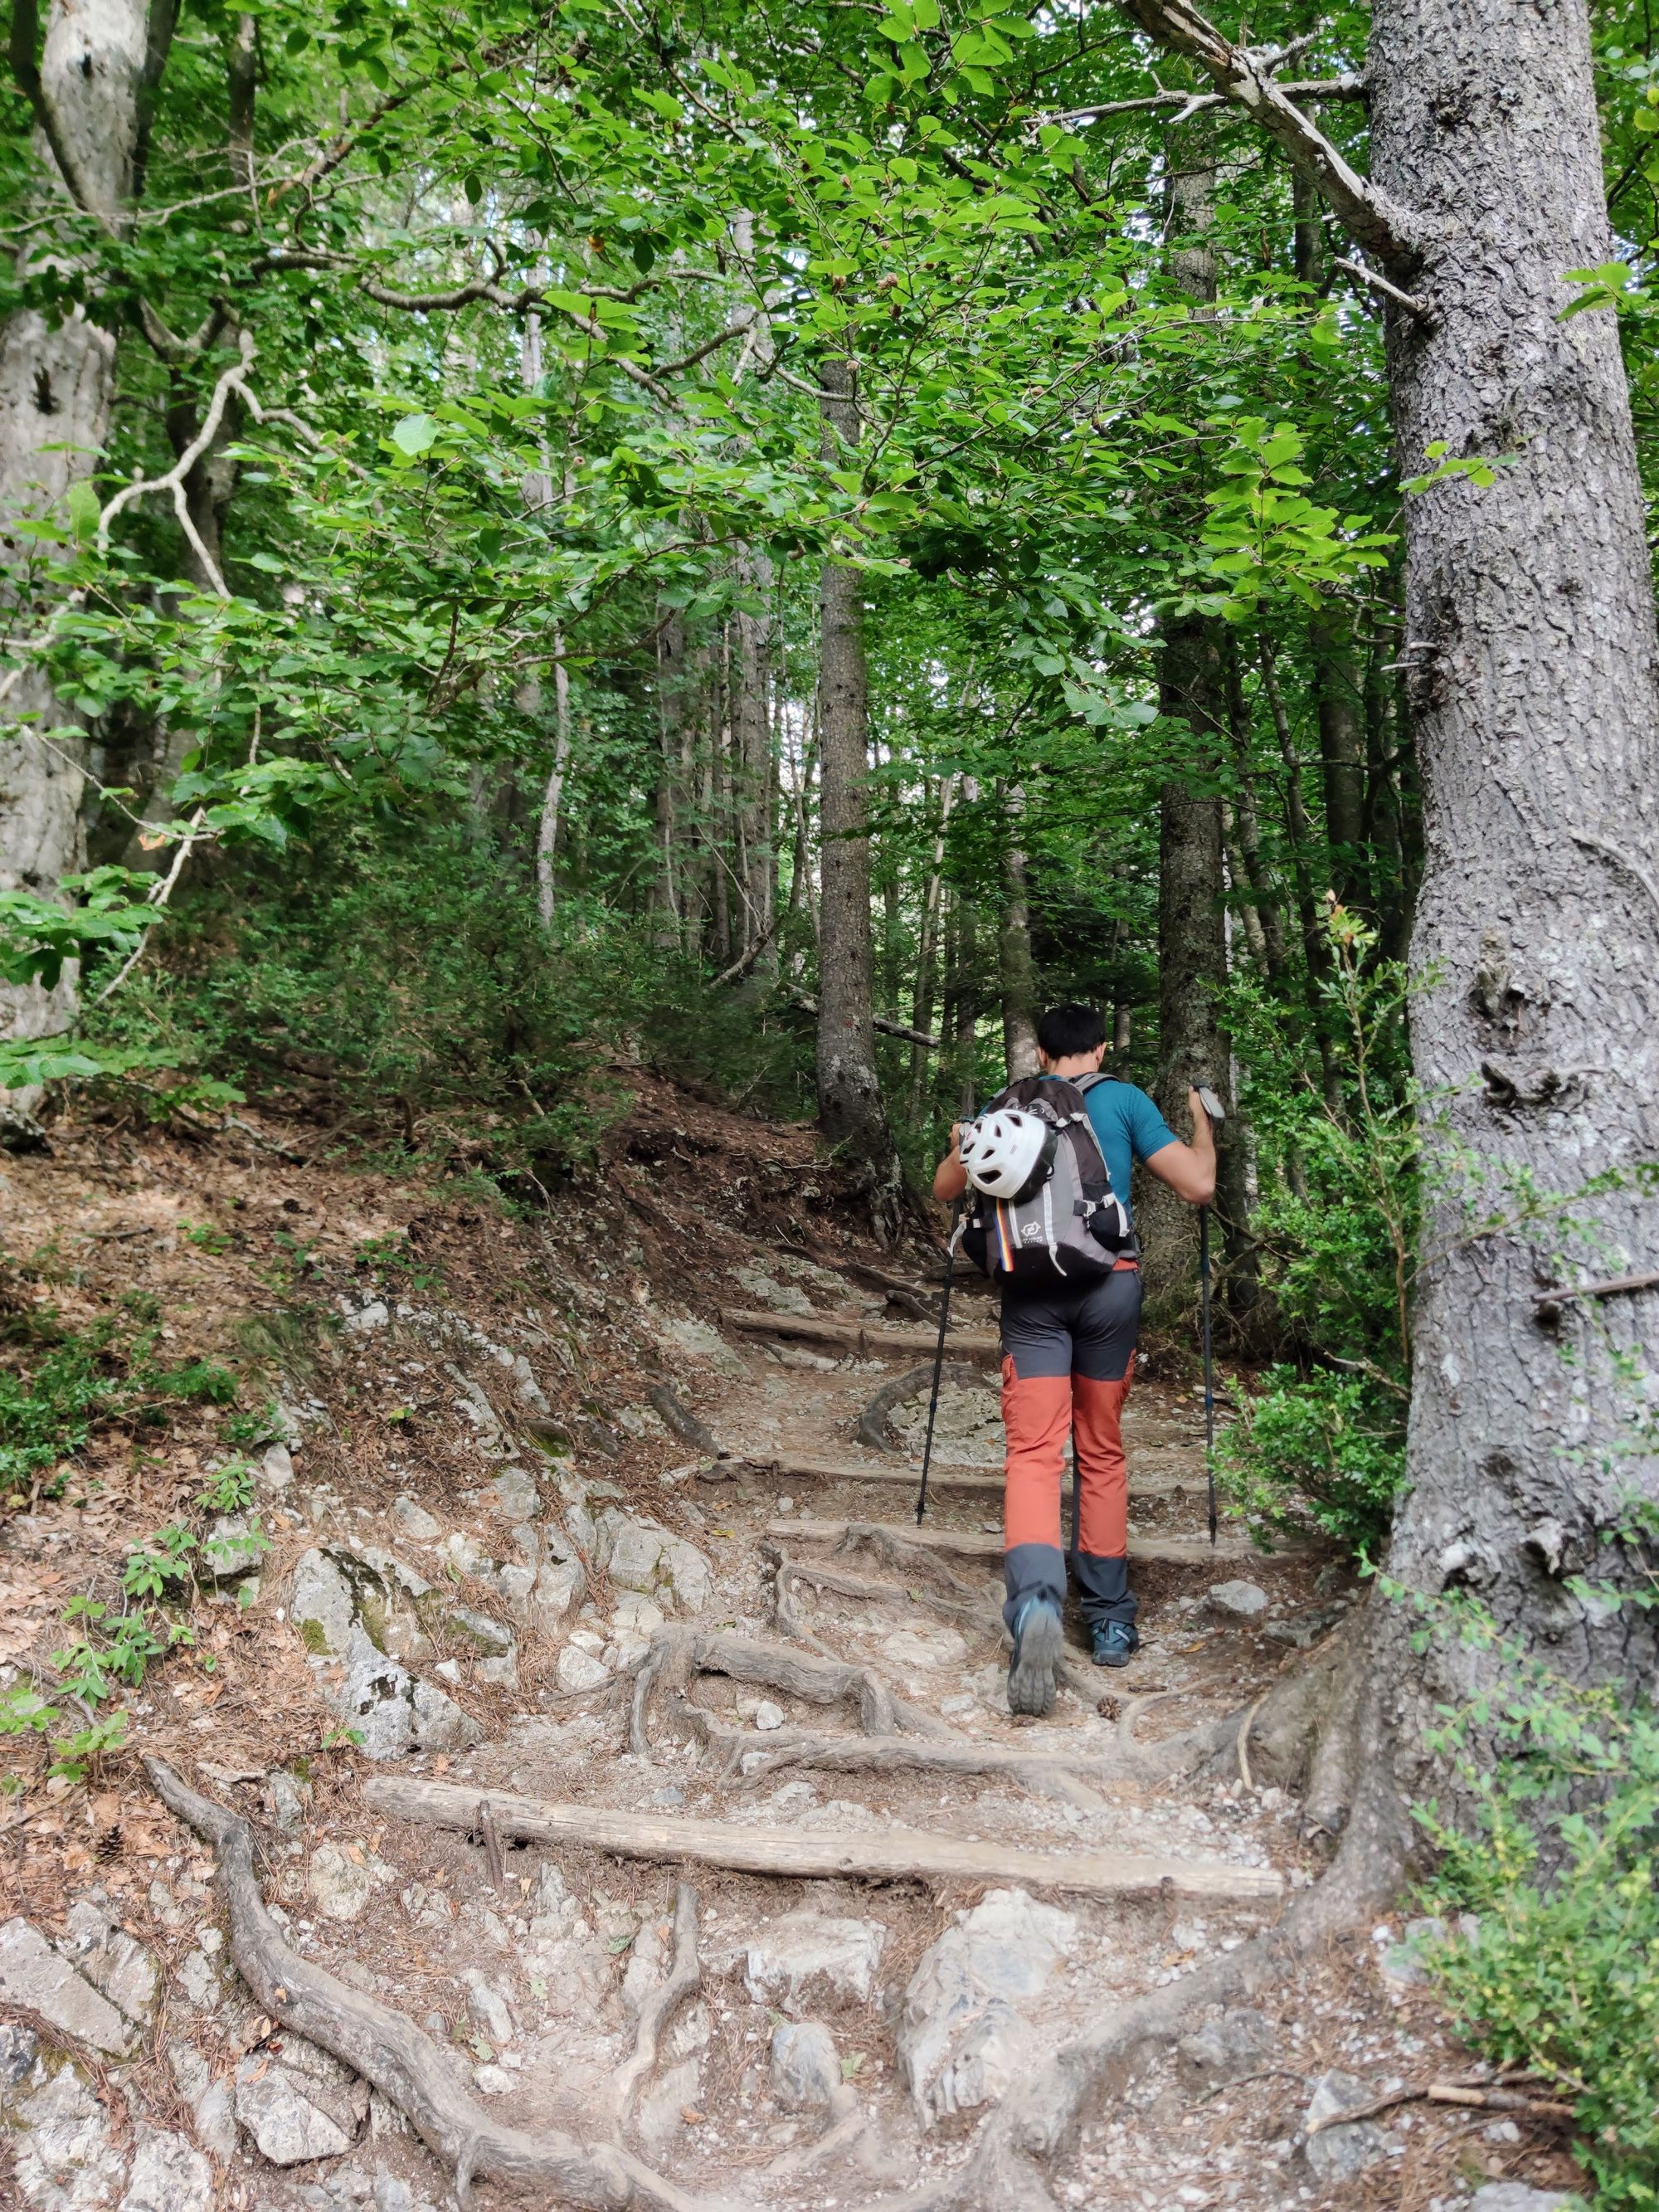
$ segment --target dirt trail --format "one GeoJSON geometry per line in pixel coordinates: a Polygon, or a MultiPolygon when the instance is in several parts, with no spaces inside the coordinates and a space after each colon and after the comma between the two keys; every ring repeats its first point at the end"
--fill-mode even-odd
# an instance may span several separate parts
{"type": "MultiPolygon", "coordinates": [[[[981,1291],[963,1295],[921,1541],[912,1510],[925,1393],[876,1395],[912,1372],[936,1295],[919,1267],[858,1245],[804,1132],[763,1132],[663,1090],[648,1091],[614,1139],[603,1198],[514,1230],[378,1181],[149,1149],[122,1175],[6,1163],[11,1190],[82,1242],[197,1217],[264,1220],[216,1271],[223,1326],[236,1325],[299,1205],[331,1325],[308,1352],[264,1310],[290,1429],[264,1456],[262,1507],[273,1541],[249,1596],[204,1616],[219,1684],[158,1669],[134,1714],[133,1746],[249,1826],[244,1915],[209,1887],[214,1854],[160,1813],[134,1765],[40,1801],[33,1856],[13,1864],[13,1910],[68,1958],[74,1896],[157,1971],[125,2046],[94,2052],[0,1960],[15,2203],[34,2206],[421,2207],[454,2202],[454,2166],[477,2155],[479,2203],[509,2201],[490,2171],[526,2174],[528,2202],[778,2206],[946,2202],[988,2116],[1042,2080],[1119,1999],[1176,1984],[1269,1927],[1327,1863],[1271,1733],[1246,1733],[1264,1692],[1327,1653],[1357,1595],[1348,1575],[1314,1553],[1259,1554],[1234,1524],[1207,1548],[1201,1424],[1192,1396],[1141,1378],[1127,1422],[1143,1650],[1122,1674],[1094,1669],[1075,1621],[1058,1705],[1036,1724],[1006,1713],[994,1480],[1001,1449],[991,1361],[958,1355],[993,1320],[981,1291]],[[600,1842],[528,1843],[538,1816],[510,1798],[609,1816],[600,1842]],[[391,2065],[369,1998],[404,2016],[416,2055],[391,2065]],[[134,2145],[177,2163],[160,2196],[134,2196],[134,2145]]],[[[1414,2103],[1308,2135],[1308,2118],[1460,2069],[1395,1923],[1333,1945],[1291,1983],[1200,2012],[1119,2075],[1045,2166],[1048,2202],[1109,2207],[1456,2204],[1487,2174],[1565,2178],[1534,2123],[1414,2103]]],[[[19,1592],[85,1570],[120,1478],[112,1452],[81,1498],[12,1518],[6,1572],[19,1592]]],[[[139,1274],[182,1312],[203,1310],[194,1249],[179,1237],[139,1274]]]]}

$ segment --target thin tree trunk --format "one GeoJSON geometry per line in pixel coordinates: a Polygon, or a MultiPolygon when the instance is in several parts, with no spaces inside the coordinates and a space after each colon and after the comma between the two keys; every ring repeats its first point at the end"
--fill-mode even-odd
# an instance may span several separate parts
{"type": "Polygon", "coordinates": [[[1239,866],[1235,879],[1248,889],[1242,900],[1246,932],[1264,976],[1276,987],[1283,982],[1286,963],[1284,928],[1278,891],[1261,850],[1259,816],[1252,760],[1252,721],[1236,638],[1230,631],[1225,643],[1230,732],[1231,735],[1237,796],[1234,809],[1239,866]]]}
{"type": "Polygon", "coordinates": [[[1121,1079],[1127,1079],[1127,1070],[1133,1038],[1133,1006],[1121,967],[1130,936],[1127,918],[1120,915],[1114,923],[1110,950],[1116,979],[1115,985],[1110,1053],[1113,1068],[1121,1079]]]}
{"type": "MultiPolygon", "coordinates": [[[[938,822],[924,892],[919,935],[916,980],[912,1011],[912,1027],[925,1033],[931,1033],[935,1003],[943,867],[957,778],[954,773],[945,775],[939,787],[938,822]]],[[[927,1094],[927,1048],[913,1045],[909,1073],[911,1118],[921,1120],[927,1094]]]]}
{"type": "Polygon", "coordinates": [[[1309,641],[1314,678],[1332,885],[1344,906],[1367,908],[1371,903],[1364,840],[1365,751],[1361,677],[1352,612],[1345,606],[1328,600],[1313,613],[1309,623],[1309,641]]]}
{"type": "MultiPolygon", "coordinates": [[[[864,580],[860,571],[832,559],[824,564],[820,584],[821,665],[819,698],[821,836],[818,987],[817,1087],[821,1124],[831,1143],[843,1148],[861,1165],[878,1240],[888,1243],[896,1236],[901,1221],[902,1176],[882,1098],[874,1049],[868,790],[868,679],[864,637],[864,580]]],[[[842,457],[859,442],[853,363],[832,356],[820,364],[821,386],[836,397],[821,401],[827,457],[842,457]]]]}
{"type": "Polygon", "coordinates": [[[1321,1057],[1323,1094],[1333,1109],[1340,1103],[1340,1084],[1332,1046],[1326,1006],[1319,986],[1330,973],[1330,954],[1316,906],[1308,859],[1311,834],[1302,792],[1301,766],[1272,650],[1264,638],[1261,641],[1261,672],[1283,765],[1286,836],[1290,848],[1300,933],[1304,947],[1304,979],[1309,1017],[1321,1057]]]}
{"type": "MultiPolygon", "coordinates": [[[[1160,704],[1163,714],[1190,732],[1185,772],[1165,781],[1160,798],[1158,1048],[1153,1096],[1177,1135],[1187,1127],[1188,1087],[1205,1084],[1217,1090],[1230,1108],[1224,1138],[1230,1149],[1235,1133],[1229,1074],[1230,1055],[1218,1026],[1218,1002],[1226,981],[1222,805],[1218,787],[1221,745],[1227,720],[1224,623],[1212,616],[1188,615],[1166,624],[1160,660],[1160,704]]],[[[1209,237],[1215,179],[1210,137],[1194,135],[1188,166],[1170,176],[1169,211],[1171,275],[1199,319],[1208,318],[1216,296],[1215,263],[1209,237]]],[[[1199,1258],[1197,1213],[1155,1178],[1146,1177],[1135,1206],[1149,1301],[1173,1312],[1195,1295],[1199,1258]]]]}
{"type": "Polygon", "coordinates": [[[684,771],[684,688],[687,678],[686,637],[683,620],[676,614],[659,629],[657,699],[661,760],[653,801],[653,826],[658,862],[651,905],[656,918],[653,939],[660,950],[684,949],[684,917],[678,853],[684,771]]]}
{"type": "Polygon", "coordinates": [[[1038,1073],[1036,1036],[1036,981],[1030,937],[1027,860],[1022,840],[1026,798],[1019,783],[998,786],[1004,833],[1000,860],[1003,899],[998,950],[1006,1071],[1011,1082],[1038,1073]]]}
{"type": "MultiPolygon", "coordinates": [[[[63,514],[67,492],[96,467],[107,440],[116,341],[103,322],[77,307],[58,321],[30,308],[7,317],[0,329],[0,611],[14,636],[44,627],[61,600],[60,564],[35,541],[15,535],[15,523],[63,514]]],[[[163,0],[151,10],[132,0],[109,0],[94,9],[53,0],[40,56],[18,44],[13,66],[33,112],[43,167],[39,202],[44,210],[67,199],[119,237],[127,231],[142,185],[149,105],[170,49],[173,9],[163,0]]],[[[0,702],[0,718],[15,728],[0,740],[0,890],[22,889],[49,898],[85,859],[82,812],[86,752],[78,715],[58,700],[43,678],[25,665],[0,702]]],[[[0,1034],[28,1039],[60,1030],[74,1016],[78,975],[70,963],[55,987],[0,984],[0,1034]]],[[[14,39],[33,32],[31,19],[15,10],[14,39]]]]}

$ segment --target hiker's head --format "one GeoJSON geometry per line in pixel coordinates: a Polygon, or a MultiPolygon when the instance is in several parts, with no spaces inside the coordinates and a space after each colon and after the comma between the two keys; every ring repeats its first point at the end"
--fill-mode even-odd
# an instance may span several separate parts
{"type": "Polygon", "coordinates": [[[1071,1002],[1047,1011],[1037,1024],[1036,1035],[1039,1063],[1046,1073],[1079,1073],[1099,1067],[1105,1051],[1106,1032],[1101,1015],[1096,1007],[1071,1002]]]}

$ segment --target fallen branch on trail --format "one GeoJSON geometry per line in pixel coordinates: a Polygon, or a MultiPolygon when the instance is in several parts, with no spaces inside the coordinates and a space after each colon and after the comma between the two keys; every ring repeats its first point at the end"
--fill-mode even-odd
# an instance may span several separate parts
{"type": "MultiPolygon", "coordinates": [[[[867,1483],[915,1491],[920,1480],[920,1465],[875,1467],[736,1453],[710,1474],[715,1480],[740,1467],[780,1482],[867,1483]]],[[[1003,1496],[1006,1479],[1001,1475],[952,1469],[934,1458],[929,1472],[929,1491],[1003,1496]]],[[[1204,1486],[1201,1472],[1185,1478],[1138,1474],[1131,1468],[1128,1490],[1132,1498],[1176,1495],[1204,1486]]]]}
{"type": "Polygon", "coordinates": [[[1358,2106],[1333,2112],[1309,2123],[1303,2132],[1303,2141],[1333,2126],[1353,2124],[1409,2102],[1424,2101],[1455,2107],[1518,2112],[1559,2120],[1572,2120],[1577,2118],[1575,2106],[1559,2100],[1536,2098],[1498,2087],[1438,2081],[1384,2094],[1358,2106]]]}
{"type": "MultiPolygon", "coordinates": [[[[764,1533],[771,1540],[840,1544],[865,1528],[878,1527],[896,1551],[908,1549],[994,1564],[1002,1559],[1002,1537],[987,1533],[933,1527],[914,1528],[896,1524],[861,1524],[854,1522],[820,1521],[787,1516],[769,1521],[764,1533]]],[[[1141,1535],[1131,1532],[1127,1551],[1130,1560],[1198,1566],[1218,1560],[1265,1556],[1245,1539],[1223,1538],[1213,1547],[1204,1538],[1182,1539],[1141,1535]]]]}
{"type": "MultiPolygon", "coordinates": [[[[214,1848],[228,1917],[232,1961],[261,2008],[276,2022],[350,2066],[405,2115],[422,2139],[451,2172],[459,2202],[471,2205],[473,2180],[486,2178],[534,2197],[606,2212],[653,2206],[665,2212],[726,2212],[720,2201],[690,2196],[613,2144],[586,2146],[553,2130],[534,2134],[493,2120],[469,2094],[453,2057],[403,2014],[354,1989],[290,1947],[266,1908],[256,1875],[252,1831],[238,1814],[194,1790],[158,1758],[143,1761],[153,1787],[170,1813],[214,1848]]],[[[461,1790],[472,1807],[467,1826],[477,1818],[477,1793],[461,1790]]]]}
{"type": "MultiPolygon", "coordinates": [[[[856,1316],[808,1316],[738,1309],[721,1316],[725,1324],[744,1333],[777,1336],[788,1340],[823,1343],[866,1358],[902,1353],[927,1353],[929,1380],[937,1339],[936,1331],[882,1327],[856,1316]]],[[[992,1330],[960,1329],[947,1333],[946,1349],[958,1358],[1000,1358],[1000,1336],[992,1330]]]]}
{"type": "Polygon", "coordinates": [[[697,1944],[697,1891],[689,1881],[678,1884],[673,1925],[673,1954],[669,1975],[641,2008],[634,2052],[617,2073],[614,2085],[618,2130],[625,2132],[630,2124],[638,2092],[654,2065],[663,2032],[681,2000],[701,1987],[702,1972],[697,1944]]]}
{"type": "MultiPolygon", "coordinates": [[[[1170,1893],[1234,1904],[1277,1900],[1283,1881],[1275,1871],[1215,1861],[1076,1850],[1054,1853],[896,1828],[880,1833],[830,1830],[759,1830],[746,1825],[704,1820],[664,1819],[592,1806],[489,1792],[490,1814],[501,1835],[522,1842],[583,1846],[612,1855],[670,1863],[696,1863],[789,1879],[964,1881],[1104,1898],[1170,1893]]],[[[363,1788],[363,1802],[379,1814],[428,1826],[476,1833],[479,1799],[476,1790],[436,1781],[388,1775],[371,1777],[363,1788]]]]}

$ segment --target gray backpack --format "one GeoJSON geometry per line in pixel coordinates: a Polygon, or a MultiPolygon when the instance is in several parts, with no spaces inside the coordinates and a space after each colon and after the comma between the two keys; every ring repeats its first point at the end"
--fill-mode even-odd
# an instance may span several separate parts
{"type": "Polygon", "coordinates": [[[1012,1200],[995,1200],[969,1186],[968,1208],[960,1233],[963,1251],[986,1274],[1036,1283],[1082,1282],[1110,1272],[1121,1259],[1136,1249],[1126,1206],[1115,1191],[1102,1148],[1088,1116],[1085,1091],[1112,1079],[1094,1072],[1075,1079],[1028,1077],[1008,1086],[984,1111],[1017,1108],[1048,1123],[1052,1133],[1030,1179],[1012,1200]]]}

